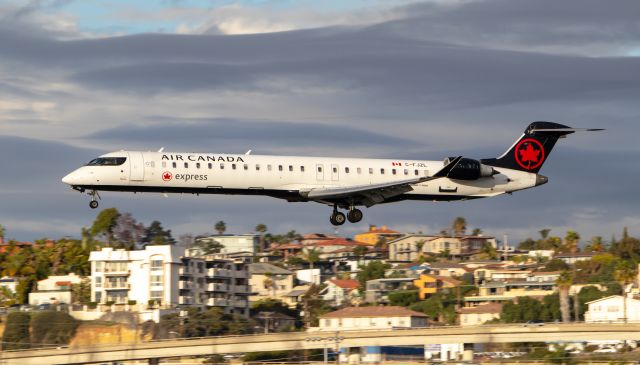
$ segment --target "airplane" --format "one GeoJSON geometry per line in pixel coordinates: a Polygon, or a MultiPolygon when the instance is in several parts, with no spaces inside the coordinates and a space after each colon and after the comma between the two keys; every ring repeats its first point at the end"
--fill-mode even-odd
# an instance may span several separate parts
{"type": "Polygon", "coordinates": [[[538,173],[558,139],[578,131],[599,131],[599,128],[573,128],[557,123],[538,121],[530,124],[525,131],[501,157],[476,160],[461,156],[447,158],[443,161],[286,156],[252,155],[250,150],[245,154],[236,154],[164,152],[163,148],[156,152],[121,151],[104,154],[65,176],[62,181],[73,189],[91,196],[90,208],[98,208],[99,191],[171,193],[253,195],[268,196],[294,202],[316,202],[332,206],[331,224],[338,226],[348,221],[355,224],[364,218],[360,206],[369,207],[379,204],[406,200],[451,201],[493,197],[542,185],[548,182],[548,178],[538,173]],[[346,215],[338,209],[348,210],[346,215]]]}

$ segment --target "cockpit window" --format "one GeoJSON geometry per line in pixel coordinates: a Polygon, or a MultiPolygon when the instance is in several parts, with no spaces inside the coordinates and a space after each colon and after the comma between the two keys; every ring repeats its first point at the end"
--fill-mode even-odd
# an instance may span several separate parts
{"type": "Polygon", "coordinates": [[[122,165],[126,161],[126,157],[101,157],[93,160],[88,163],[87,166],[115,166],[122,165]]]}

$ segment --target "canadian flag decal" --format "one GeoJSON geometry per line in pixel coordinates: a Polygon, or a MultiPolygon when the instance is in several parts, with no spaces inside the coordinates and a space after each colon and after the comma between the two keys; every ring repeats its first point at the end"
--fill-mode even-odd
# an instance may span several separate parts
{"type": "Polygon", "coordinates": [[[392,166],[400,166],[403,164],[400,162],[392,162],[392,166]]]}

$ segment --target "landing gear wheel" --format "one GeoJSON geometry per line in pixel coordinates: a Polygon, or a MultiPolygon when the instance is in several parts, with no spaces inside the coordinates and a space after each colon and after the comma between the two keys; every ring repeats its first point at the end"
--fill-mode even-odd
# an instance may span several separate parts
{"type": "Polygon", "coordinates": [[[343,213],[339,212],[335,212],[331,215],[330,220],[331,224],[332,224],[335,226],[343,225],[345,223],[346,219],[345,215],[343,213]]]}
{"type": "Polygon", "coordinates": [[[348,221],[351,223],[356,223],[361,221],[363,217],[363,215],[362,211],[356,208],[354,208],[349,211],[347,215],[348,221]]]}
{"type": "Polygon", "coordinates": [[[99,205],[98,201],[94,200],[92,200],[89,204],[90,208],[95,209],[99,206],[99,205]]]}

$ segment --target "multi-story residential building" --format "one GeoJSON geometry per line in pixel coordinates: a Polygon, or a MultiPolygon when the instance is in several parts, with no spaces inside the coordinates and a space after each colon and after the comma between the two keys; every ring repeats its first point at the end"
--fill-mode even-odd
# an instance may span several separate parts
{"type": "Polygon", "coordinates": [[[381,241],[389,242],[405,234],[387,228],[387,226],[378,227],[375,225],[370,225],[368,232],[361,233],[354,236],[354,241],[362,242],[372,246],[376,244],[381,241]]]}
{"type": "Polygon", "coordinates": [[[411,234],[394,239],[389,242],[389,256],[390,260],[395,261],[408,262],[418,260],[420,256],[447,253],[449,258],[463,259],[467,259],[474,254],[480,252],[486,245],[490,245],[495,248],[496,244],[495,237],[487,236],[438,236],[419,234],[411,234]]]}
{"type": "Polygon", "coordinates": [[[220,243],[223,247],[220,252],[224,253],[245,252],[256,253],[260,251],[260,235],[254,234],[242,234],[238,235],[222,235],[200,236],[195,239],[196,243],[205,243],[214,241],[220,243]]]}
{"type": "Polygon", "coordinates": [[[456,277],[460,277],[466,273],[472,270],[463,265],[458,263],[446,262],[437,262],[429,264],[429,273],[440,276],[456,277]]]}
{"type": "Polygon", "coordinates": [[[291,292],[294,286],[294,273],[278,266],[267,263],[254,263],[249,264],[250,282],[252,290],[250,301],[255,301],[266,298],[282,299],[286,295],[291,292]]]}
{"type": "Polygon", "coordinates": [[[236,313],[248,316],[248,302],[247,297],[251,291],[248,285],[248,273],[247,264],[243,260],[226,258],[222,255],[217,255],[198,257],[184,257],[184,248],[170,245],[149,245],[143,250],[126,251],[104,248],[100,251],[95,251],[90,253],[91,270],[92,301],[100,303],[111,303],[122,304],[134,302],[138,304],[156,303],[165,306],[191,305],[206,307],[222,307],[226,313],[236,313]]]}
{"type": "Polygon", "coordinates": [[[73,273],[68,275],[58,276],[50,276],[46,279],[38,281],[35,290],[29,293],[29,305],[48,304],[72,304],[71,284],[78,284],[82,281],[81,277],[73,273]]]}
{"type": "Polygon", "coordinates": [[[388,294],[394,291],[401,290],[414,290],[413,282],[415,278],[411,277],[406,278],[392,278],[376,279],[367,281],[366,286],[365,301],[371,303],[388,303],[388,294]]]}
{"type": "Polygon", "coordinates": [[[426,274],[421,274],[419,278],[414,280],[413,284],[418,290],[419,299],[423,300],[434,294],[438,293],[443,289],[450,288],[454,288],[460,286],[462,282],[453,278],[445,276],[441,276],[426,274]]]}
{"type": "Polygon", "coordinates": [[[421,255],[426,255],[428,251],[424,251],[424,247],[427,242],[435,238],[437,236],[420,234],[408,234],[395,239],[388,243],[389,251],[389,258],[391,261],[406,262],[413,262],[418,260],[421,255]]]}
{"type": "Polygon", "coordinates": [[[374,306],[370,307],[348,307],[322,315],[319,320],[319,330],[324,331],[346,331],[344,330],[390,329],[400,327],[408,328],[415,327],[426,327],[427,323],[427,317],[424,313],[416,312],[400,306],[374,306]]]}

